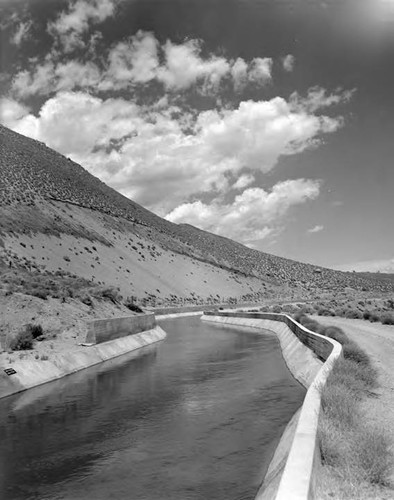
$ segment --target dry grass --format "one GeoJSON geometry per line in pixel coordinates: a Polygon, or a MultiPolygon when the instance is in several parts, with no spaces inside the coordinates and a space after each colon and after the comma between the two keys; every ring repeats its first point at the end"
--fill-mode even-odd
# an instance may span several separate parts
{"type": "MultiPolygon", "coordinates": [[[[392,444],[390,434],[385,430],[373,423],[364,421],[361,409],[361,402],[373,394],[370,392],[378,386],[377,371],[372,367],[367,354],[356,344],[348,339],[345,333],[339,328],[326,327],[316,324],[316,329],[341,342],[343,346],[344,359],[338,360],[335,364],[326,384],[321,390],[322,412],[319,423],[319,439],[322,458],[324,465],[333,469],[337,476],[341,476],[344,481],[352,485],[351,491],[355,492],[357,484],[377,485],[381,487],[387,486],[394,462],[392,451],[392,444]]],[[[360,489],[359,498],[364,497],[360,489]]],[[[303,321],[308,324],[309,317],[303,321]]]]}

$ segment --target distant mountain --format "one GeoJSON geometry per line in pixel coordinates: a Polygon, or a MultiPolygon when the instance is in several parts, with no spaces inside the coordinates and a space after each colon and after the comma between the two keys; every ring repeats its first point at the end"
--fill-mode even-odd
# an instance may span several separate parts
{"type": "Polygon", "coordinates": [[[362,290],[389,291],[394,289],[393,282],[362,274],[341,272],[293,261],[251,249],[229,239],[206,232],[187,224],[174,224],[161,218],[107,186],[76,163],[49,148],[44,143],[27,138],[0,125],[0,257],[8,266],[22,266],[44,272],[66,271],[102,284],[117,286],[123,294],[135,296],[148,303],[194,303],[221,300],[249,300],[277,297],[308,297],[327,292],[340,292],[346,287],[362,290]]]}

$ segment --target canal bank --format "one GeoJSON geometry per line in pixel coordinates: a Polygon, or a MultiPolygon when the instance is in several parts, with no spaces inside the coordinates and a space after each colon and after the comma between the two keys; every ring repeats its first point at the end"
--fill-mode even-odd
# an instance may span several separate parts
{"type": "Polygon", "coordinates": [[[285,361],[294,377],[302,383],[307,390],[305,399],[300,409],[293,417],[287,426],[277,447],[263,482],[256,496],[256,500],[289,500],[306,500],[316,498],[316,479],[321,464],[317,433],[320,408],[320,390],[324,385],[335,361],[342,355],[342,347],[336,341],[310,331],[286,315],[265,313],[223,312],[209,312],[202,317],[205,321],[251,327],[263,331],[269,330],[276,333],[279,339],[285,361]]]}
{"type": "Polygon", "coordinates": [[[67,352],[61,353],[52,352],[48,359],[26,359],[22,357],[10,363],[2,364],[0,372],[0,399],[7,396],[47,383],[72,374],[108,360],[115,358],[162,340],[166,337],[166,333],[157,325],[153,314],[124,317],[104,320],[96,320],[87,322],[86,327],[79,340],[79,345],[67,352]]]}

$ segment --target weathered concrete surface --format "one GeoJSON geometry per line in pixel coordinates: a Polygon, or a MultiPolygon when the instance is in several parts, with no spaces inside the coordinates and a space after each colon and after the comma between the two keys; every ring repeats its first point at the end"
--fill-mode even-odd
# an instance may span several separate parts
{"type": "Polygon", "coordinates": [[[76,350],[61,354],[53,354],[49,360],[18,360],[11,365],[1,367],[0,376],[0,398],[58,379],[110,359],[117,357],[153,343],[162,340],[166,337],[166,333],[158,325],[155,328],[142,332],[88,347],[80,347],[76,350]],[[13,368],[17,373],[9,376],[4,372],[4,368],[13,368]]]}
{"type": "Polygon", "coordinates": [[[138,315],[107,319],[101,319],[89,321],[86,322],[87,332],[85,342],[98,344],[100,343],[135,334],[145,331],[153,329],[156,325],[154,312],[142,315],[138,315]]]}
{"type": "Polygon", "coordinates": [[[342,355],[342,347],[336,341],[310,331],[287,316],[279,314],[259,313],[220,313],[215,316],[208,315],[204,316],[204,320],[235,324],[274,331],[278,336],[286,363],[293,374],[307,389],[306,397],[297,417],[293,418],[288,425],[277,448],[262,485],[255,500],[266,500],[270,499],[281,500],[304,500],[316,498],[316,477],[320,462],[320,455],[318,447],[317,434],[318,421],[320,410],[320,393],[319,388],[324,385],[335,361],[342,355]],[[323,360],[324,364],[319,359],[323,360]]]}

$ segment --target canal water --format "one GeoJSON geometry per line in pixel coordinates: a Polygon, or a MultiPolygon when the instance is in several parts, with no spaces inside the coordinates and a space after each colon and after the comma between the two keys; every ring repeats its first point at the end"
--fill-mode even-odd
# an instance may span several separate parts
{"type": "Polygon", "coordinates": [[[253,499],[283,429],[303,400],[304,390],[292,377],[284,362],[277,338],[272,334],[202,322],[195,317],[160,322],[168,334],[167,340],[66,378],[0,401],[0,498],[4,500],[21,499],[107,500],[112,499],[153,500],[240,500],[253,499]]]}

